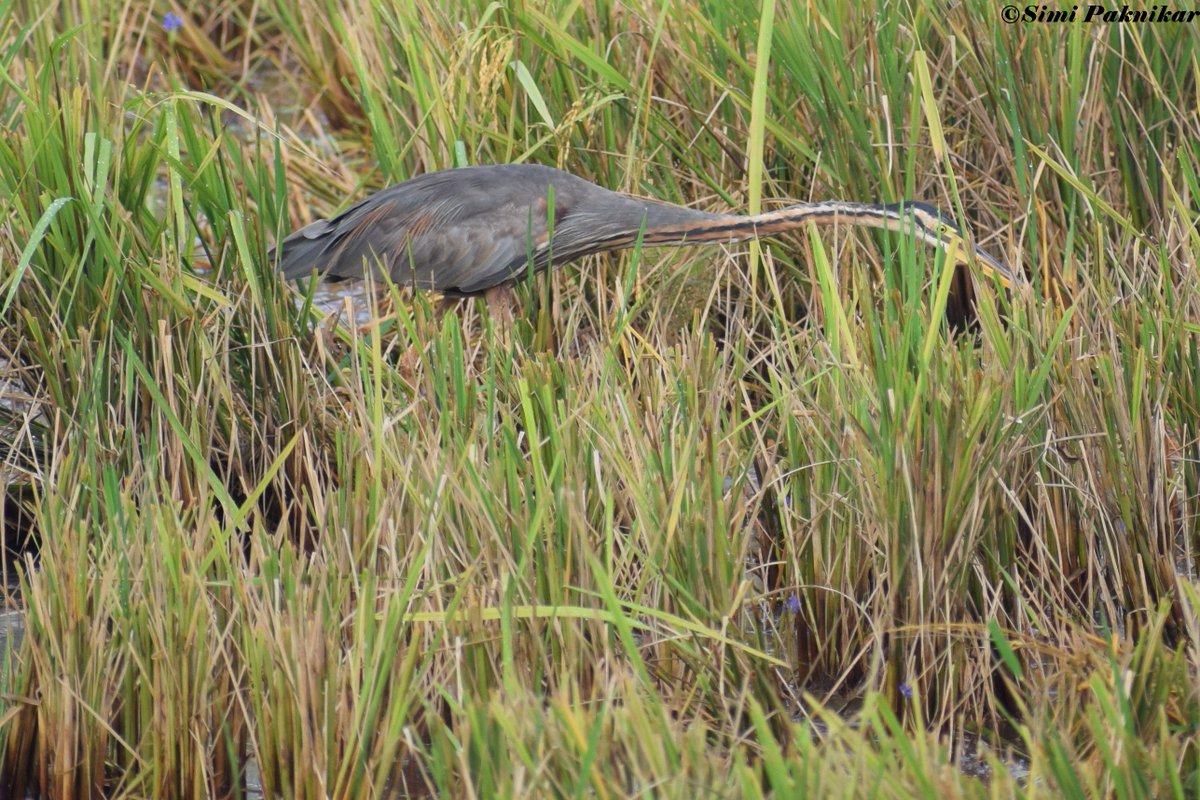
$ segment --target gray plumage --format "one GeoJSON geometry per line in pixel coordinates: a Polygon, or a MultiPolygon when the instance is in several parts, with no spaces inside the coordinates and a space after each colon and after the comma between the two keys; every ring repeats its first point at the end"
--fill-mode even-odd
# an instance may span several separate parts
{"type": "Polygon", "coordinates": [[[288,281],[308,276],[313,270],[336,277],[362,277],[365,268],[385,271],[393,282],[455,295],[471,295],[521,279],[531,261],[539,269],[587,255],[632,245],[643,226],[648,230],[706,221],[739,220],[743,217],[713,214],[616,193],[559,170],[539,165],[516,164],[460,168],[425,174],[373,194],[332,219],[316,221],[287,237],[278,248],[280,268],[288,281]],[[548,200],[553,189],[553,242],[548,244],[548,200]]]}

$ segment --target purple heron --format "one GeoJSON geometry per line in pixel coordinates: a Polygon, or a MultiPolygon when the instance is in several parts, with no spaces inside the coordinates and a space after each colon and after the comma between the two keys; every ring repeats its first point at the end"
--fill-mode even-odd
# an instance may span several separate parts
{"type": "Polygon", "coordinates": [[[956,224],[933,206],[911,201],[887,205],[832,201],[805,203],[750,216],[705,212],[650,199],[613,192],[566,172],[536,164],[512,164],[458,168],[425,174],[370,195],[333,218],[319,220],[289,235],[272,253],[287,280],[299,279],[315,272],[341,278],[362,277],[369,269],[397,284],[435,290],[450,297],[468,296],[511,285],[524,277],[530,267],[536,271],[592,254],[629,248],[640,239],[646,245],[681,245],[741,241],[796,229],[808,223],[875,227],[906,233],[953,254],[959,264],[975,260],[1007,288],[1024,281],[1008,265],[977,246],[968,245],[956,224]]]}

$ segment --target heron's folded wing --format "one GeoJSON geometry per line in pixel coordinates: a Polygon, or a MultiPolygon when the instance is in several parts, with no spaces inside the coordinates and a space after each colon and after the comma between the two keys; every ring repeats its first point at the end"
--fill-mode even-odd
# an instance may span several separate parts
{"type": "Polygon", "coordinates": [[[545,245],[547,225],[544,199],[525,204],[499,200],[503,187],[486,180],[466,180],[452,173],[437,173],[386,189],[369,197],[330,220],[319,220],[291,234],[279,245],[280,268],[287,280],[299,279],[314,271],[339,277],[360,277],[372,269],[378,277],[385,272],[394,283],[469,295],[521,277],[532,253],[535,257],[545,245]],[[436,177],[459,177],[452,185],[436,177]]]}

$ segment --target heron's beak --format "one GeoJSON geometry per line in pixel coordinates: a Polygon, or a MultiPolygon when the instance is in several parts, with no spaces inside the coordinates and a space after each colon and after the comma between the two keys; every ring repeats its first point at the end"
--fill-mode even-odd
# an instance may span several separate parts
{"type": "Polygon", "coordinates": [[[969,246],[960,236],[954,236],[952,242],[948,242],[948,250],[954,254],[954,260],[968,267],[972,259],[977,261],[989,277],[995,275],[1006,289],[1010,289],[1016,284],[1021,282],[1016,276],[1011,267],[979,246],[969,246]]]}
{"type": "Polygon", "coordinates": [[[973,255],[989,275],[996,275],[1005,288],[1011,289],[1015,284],[1020,282],[1016,277],[1014,271],[1005,263],[980,247],[975,246],[973,255]]]}

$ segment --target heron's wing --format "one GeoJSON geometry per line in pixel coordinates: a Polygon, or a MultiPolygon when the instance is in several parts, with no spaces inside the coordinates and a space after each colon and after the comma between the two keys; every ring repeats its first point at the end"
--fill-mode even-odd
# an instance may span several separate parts
{"type": "MultiPolygon", "coordinates": [[[[290,235],[280,244],[280,267],[287,280],[303,277],[314,270],[339,277],[359,277],[372,270],[399,284],[463,294],[475,293],[519,277],[544,246],[546,238],[548,181],[513,181],[500,172],[459,170],[429,174],[374,194],[331,219],[314,222],[290,235]]],[[[556,217],[564,211],[561,201],[555,200],[556,217]]]]}

